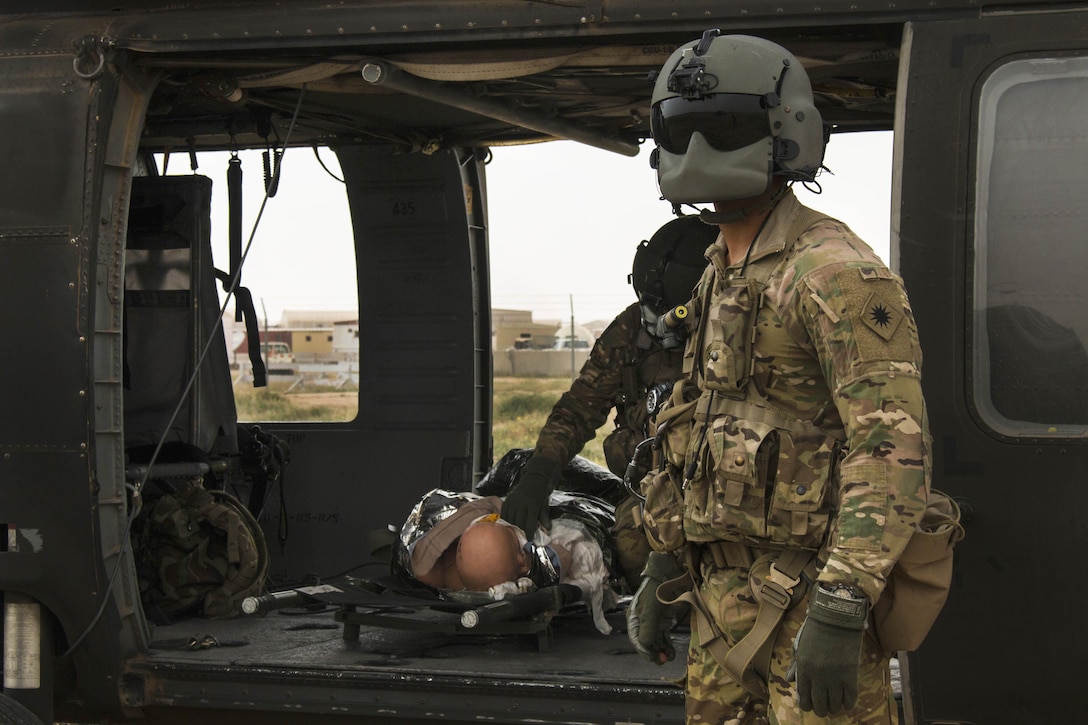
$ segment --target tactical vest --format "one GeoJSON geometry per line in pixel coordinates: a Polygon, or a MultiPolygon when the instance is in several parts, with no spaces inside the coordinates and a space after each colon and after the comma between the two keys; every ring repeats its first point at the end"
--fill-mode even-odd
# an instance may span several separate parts
{"type": "Polygon", "coordinates": [[[764,545],[769,542],[793,548],[819,549],[828,530],[834,496],[832,488],[845,435],[841,428],[824,428],[815,423],[788,418],[773,407],[752,380],[757,318],[769,280],[790,264],[793,250],[800,236],[825,216],[802,205],[786,236],[782,251],[751,262],[731,279],[720,279],[712,264],[700,281],[695,298],[700,307],[693,356],[685,359],[685,374],[702,389],[698,399],[685,401],[683,389],[672,400],[674,421],[661,440],[663,459],[672,467],[658,492],[650,482],[646,509],[651,520],[672,523],[659,545],[714,541],[747,542],[764,545]]]}

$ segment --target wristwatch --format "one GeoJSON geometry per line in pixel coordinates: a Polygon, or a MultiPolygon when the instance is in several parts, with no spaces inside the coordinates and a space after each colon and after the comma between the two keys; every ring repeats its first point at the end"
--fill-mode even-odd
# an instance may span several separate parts
{"type": "Polygon", "coordinates": [[[824,623],[851,629],[865,629],[869,608],[869,601],[866,595],[852,585],[841,583],[830,583],[819,582],[810,601],[808,616],[824,623]]]}
{"type": "Polygon", "coordinates": [[[851,585],[840,583],[836,583],[830,584],[821,582],[818,585],[822,591],[834,597],[841,599],[850,600],[867,599],[863,593],[851,585]]]}

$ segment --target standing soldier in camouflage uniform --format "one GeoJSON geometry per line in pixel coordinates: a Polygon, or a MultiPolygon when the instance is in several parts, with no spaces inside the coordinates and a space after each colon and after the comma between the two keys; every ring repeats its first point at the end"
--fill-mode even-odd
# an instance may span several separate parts
{"type": "MultiPolygon", "coordinates": [[[[847,226],[799,204],[789,183],[812,181],[822,164],[826,137],[806,73],[795,57],[771,41],[711,31],[674,52],[657,78],[653,96],[654,165],[663,196],[675,204],[714,203],[701,217],[721,230],[694,298],[682,382],[658,419],[691,420],[660,435],[665,467],[642,481],[647,494],[645,524],[655,550],[684,550],[689,571],[656,590],[660,599],[692,604],[692,634],[687,667],[686,704],[689,723],[813,723],[812,713],[831,723],[891,723],[897,718],[890,690],[888,656],[874,636],[868,613],[923,513],[928,493],[929,441],[920,377],[921,357],[915,324],[903,284],[847,226]]],[[[655,632],[641,632],[642,645],[647,648],[655,632]]]]}
{"type": "MultiPolygon", "coordinates": [[[[592,439],[614,407],[616,427],[602,443],[610,471],[623,479],[636,445],[649,437],[647,397],[656,387],[658,393],[680,376],[683,342],[673,333],[653,334],[659,315],[688,299],[705,265],[704,251],[715,240],[715,231],[692,216],[670,220],[637,248],[630,280],[638,298],[609,325],[596,342],[574,383],[555,405],[539,435],[532,457],[527,461],[516,484],[505,499],[501,517],[527,531],[534,531],[538,523],[547,527],[548,497],[566,464],[592,439]]],[[[617,505],[615,537],[621,566],[635,584],[649,550],[637,516],[637,499],[630,497],[617,505]]]]}

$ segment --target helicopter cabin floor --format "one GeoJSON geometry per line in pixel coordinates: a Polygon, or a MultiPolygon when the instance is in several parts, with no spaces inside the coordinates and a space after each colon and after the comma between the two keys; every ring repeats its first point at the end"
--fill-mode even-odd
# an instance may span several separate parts
{"type": "Polygon", "coordinates": [[[276,610],[261,616],[244,616],[229,620],[190,619],[154,628],[149,654],[129,667],[134,703],[140,708],[162,706],[244,710],[254,708],[307,712],[382,713],[394,718],[423,719],[428,711],[444,721],[485,719],[494,722],[682,722],[683,692],[681,686],[688,635],[686,629],[672,633],[679,657],[659,668],[641,659],[626,640],[622,610],[607,615],[614,631],[609,635],[598,633],[585,609],[573,606],[554,616],[542,631],[507,634],[448,632],[450,613],[431,610],[410,613],[406,624],[392,627],[360,625],[357,640],[350,624],[346,636],[341,607],[331,605],[320,611],[304,608],[276,610]]]}

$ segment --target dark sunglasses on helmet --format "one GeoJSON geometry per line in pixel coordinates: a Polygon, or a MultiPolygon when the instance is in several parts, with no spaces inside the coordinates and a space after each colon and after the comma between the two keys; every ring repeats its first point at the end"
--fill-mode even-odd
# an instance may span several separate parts
{"type": "Polygon", "coordinates": [[[714,149],[721,152],[738,150],[771,136],[770,122],[765,97],[761,95],[718,93],[692,99],[673,97],[663,99],[652,107],[651,129],[655,142],[666,151],[675,154],[685,154],[693,132],[699,132],[714,149]]]}

